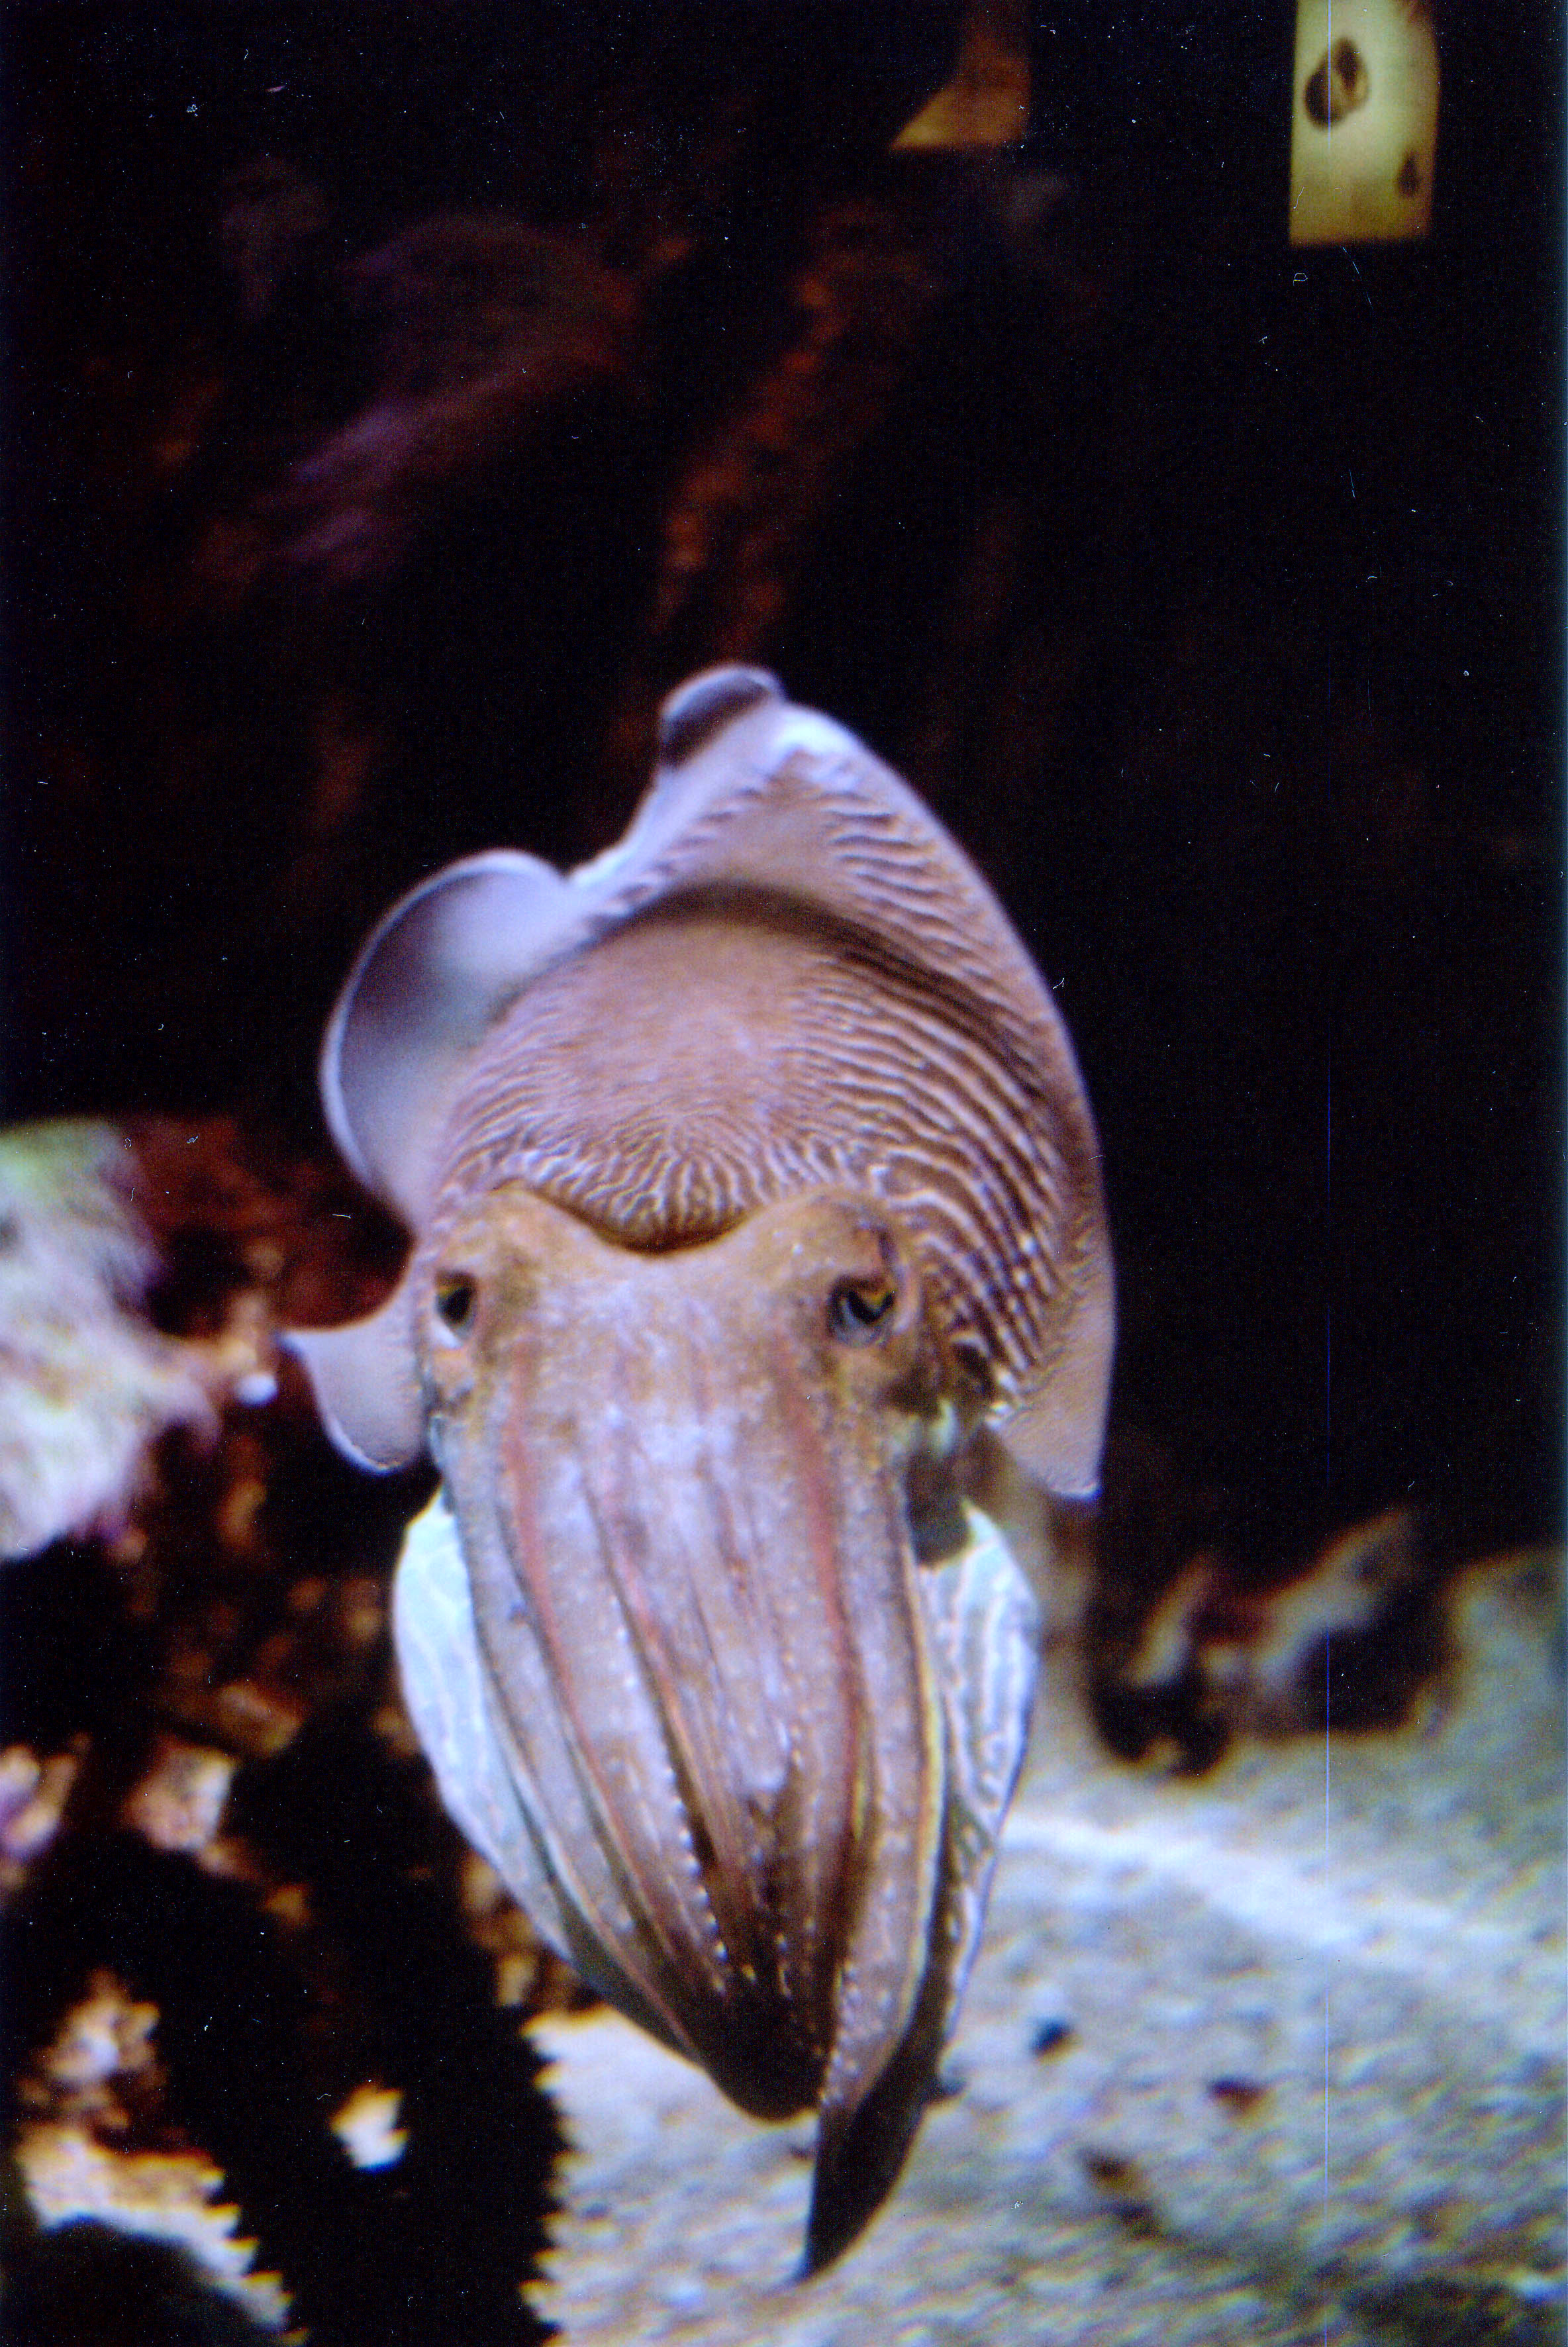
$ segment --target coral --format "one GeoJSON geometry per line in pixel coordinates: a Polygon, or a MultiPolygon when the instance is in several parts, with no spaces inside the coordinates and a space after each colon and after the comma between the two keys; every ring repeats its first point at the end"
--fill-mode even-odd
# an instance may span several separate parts
{"type": "Polygon", "coordinates": [[[144,2132],[164,2082],[151,2043],[158,2017],[156,2006],[132,2001],[114,1974],[100,1968],[90,1976],[84,1999],[67,2013],[53,2043],[38,2053],[19,2090],[25,2117],[15,2148],[18,2165],[37,2221],[48,2229],[90,2220],[132,2237],[171,2244],[265,2329],[281,2331],[288,2319],[288,2300],[276,2275],[252,2270],[256,2243],[237,2236],[239,2209],[218,2201],[222,2172],[197,2150],[149,2148],[135,2141],[139,2118],[144,2132]]]}
{"type": "Polygon", "coordinates": [[[304,2324],[318,2343],[462,2336],[486,2347],[537,2335],[518,2294],[540,2239],[556,2132],[518,2024],[550,2000],[581,2001],[493,1882],[482,1883],[429,1789],[389,1668],[384,1589],[411,1490],[362,1485],[334,1463],[292,1378],[264,1406],[240,1399],[282,1311],[347,1312],[374,1300],[384,1284],[386,1236],[332,1177],[242,1140],[232,1124],[146,1123],[26,1153],[56,1264],[55,1343],[102,1351],[102,1325],[157,1362],[189,1363],[203,1420],[144,1454],[108,1541],[58,1544],[8,1565],[0,1580],[0,1628],[8,1659],[0,1754],[0,1856],[19,2214],[8,2257],[18,2339],[53,2340],[69,2305],[119,2292],[144,2308],[144,2340],[173,2339],[201,2274],[250,2328],[304,2324]],[[109,2233],[145,2258],[135,2270],[102,2263],[109,2233]],[[68,1328],[67,1304],[99,1317],[87,1334],[68,1328]]]}
{"type": "Polygon", "coordinates": [[[214,1378],[203,1357],[158,1335],[138,1312],[155,1262],[129,1196],[130,1171],[123,1143],[107,1127],[80,1123],[14,1130],[0,1139],[0,1557],[27,1556],[56,1539],[121,1526],[146,1477],[148,1447],[173,1426],[212,1428],[214,1378]]]}

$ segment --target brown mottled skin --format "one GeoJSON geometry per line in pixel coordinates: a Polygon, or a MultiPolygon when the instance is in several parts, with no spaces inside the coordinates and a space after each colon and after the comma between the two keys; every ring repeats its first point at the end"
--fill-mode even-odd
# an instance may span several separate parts
{"type": "Polygon", "coordinates": [[[428,1446],[444,1493],[412,1532],[399,1578],[399,1640],[410,1704],[453,1811],[590,1982],[764,2119],[815,2106],[821,2118],[808,2264],[836,2255],[889,2188],[916,2127],[978,1935],[995,1839],[1020,1752],[1030,1677],[1027,1596],[994,1527],[958,1501],[956,1462],[987,1421],[1041,1481],[1079,1495],[1093,1488],[1111,1353],[1111,1286],[1092,1125],[1055,1010],[985,887],[908,791],[838,728],[785,703],[770,678],[732,669],[694,681],[667,703],[656,784],[620,849],[569,880],[508,852],[456,866],[398,906],[367,945],[328,1031],[323,1092],[344,1154],[416,1230],[403,1284],[372,1321],[296,1337],[335,1438],[364,1464],[390,1466],[428,1446]]]}

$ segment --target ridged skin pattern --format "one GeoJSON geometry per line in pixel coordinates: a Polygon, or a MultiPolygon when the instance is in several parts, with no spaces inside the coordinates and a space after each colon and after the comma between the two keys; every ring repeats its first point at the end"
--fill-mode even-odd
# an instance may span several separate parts
{"type": "Polygon", "coordinates": [[[745,781],[636,886],[653,908],[627,921],[615,905],[601,938],[538,979],[496,1026],[454,1101],[432,1237],[468,1197],[504,1180],[518,1180],[626,1245],[658,1250],[713,1237],[761,1205],[825,1184],[858,1187],[896,1207],[917,1248],[928,1294],[1006,1407],[1050,1374],[1055,1311],[1072,1279],[1086,1203],[1056,1140],[1063,1117],[1059,1042],[1020,1015],[955,881],[952,857],[855,787],[856,778],[798,757],[766,783],[781,814],[798,797],[862,899],[866,927],[839,921],[755,887],[701,880],[719,836],[758,788],[745,781]],[[900,953],[888,932],[919,926],[921,963],[900,953]]]}
{"type": "Polygon", "coordinates": [[[1033,1666],[1034,1608],[999,1532],[960,1500],[955,1457],[988,1416],[1024,1465],[1066,1493],[1093,1490],[1109,1371],[1112,1302],[1094,1133],[1070,1045],[1038,975],[979,876],[904,784],[830,722],[793,707],[761,672],[728,669],[694,681],[667,703],[655,782],[620,846],[567,879],[515,850],[466,860],[405,898],[367,942],[327,1033],[323,1096],[350,1161],[418,1226],[401,1287],[369,1321],[299,1337],[329,1425],[352,1456],[391,1468],[429,1444],[445,1489],[411,1535],[399,1573],[397,1634],[407,1696],[450,1808],[550,1940],[621,2010],[702,2064],[737,2104],[763,2117],[815,2106],[820,2122],[807,2263],[836,2256],[888,2190],[915,2131],[979,1936],[996,1840],[1021,1755],[1033,1666]]]}

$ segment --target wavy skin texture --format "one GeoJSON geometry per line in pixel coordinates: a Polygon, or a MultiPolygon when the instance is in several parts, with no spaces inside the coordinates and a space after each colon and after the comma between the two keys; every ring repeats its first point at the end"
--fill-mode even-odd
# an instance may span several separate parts
{"type": "Polygon", "coordinates": [[[1022,1750],[1032,1676],[1033,1607],[999,1534],[958,1501],[954,1459],[988,1419],[1027,1467],[1066,1493],[1094,1488],[1111,1356],[1111,1277],[1093,1128],[1061,1022],[993,897],[907,787],[830,722],[791,707],[761,672],[724,670],[693,682],[665,706],[660,770],[623,843],[569,879],[510,850],[467,859],[405,898],[367,941],[330,1025],[322,1071],[329,1120],[350,1162],[415,1228],[405,1280],[374,1320],[297,1339],[335,1440],[367,1465],[394,1466],[427,1442],[445,1478],[400,1566],[396,1631],[409,1702],[452,1811],[586,1979],[760,2117],[820,2114],[807,2266],[839,2254],[890,2188],[914,2134],[979,1933],[995,1843],[1022,1750]]]}

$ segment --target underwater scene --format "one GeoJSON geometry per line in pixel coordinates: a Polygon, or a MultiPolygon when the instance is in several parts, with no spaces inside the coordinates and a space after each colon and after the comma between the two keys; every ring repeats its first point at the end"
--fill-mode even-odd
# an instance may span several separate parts
{"type": "Polygon", "coordinates": [[[411,0],[158,7],[22,0],[8,17],[5,773],[0,829],[0,2337],[21,2347],[851,2346],[1545,2346],[1564,2322],[1565,1714],[1562,1455],[1562,334],[1553,26],[1418,0],[1159,13],[1020,0],[548,0],[529,10],[411,0]]]}

